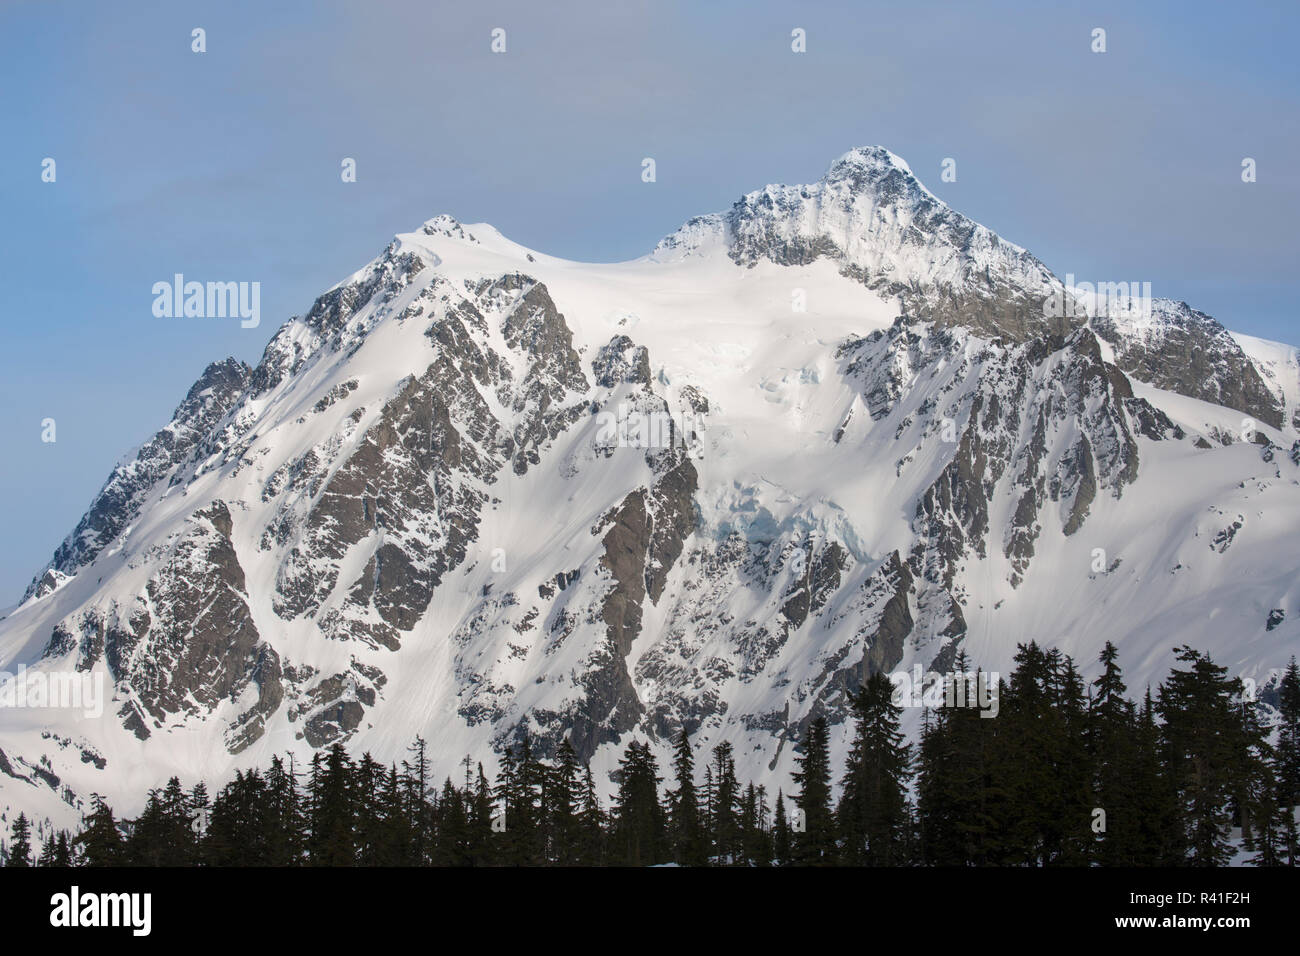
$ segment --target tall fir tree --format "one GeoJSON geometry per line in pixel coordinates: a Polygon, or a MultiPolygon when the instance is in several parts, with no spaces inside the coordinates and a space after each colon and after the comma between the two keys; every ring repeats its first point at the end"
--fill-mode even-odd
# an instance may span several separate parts
{"type": "Polygon", "coordinates": [[[1195,866],[1225,866],[1233,853],[1228,839],[1232,821],[1230,805],[1239,792],[1233,774],[1241,769],[1239,720],[1233,698],[1236,682],[1227,679],[1227,668],[1215,665],[1209,656],[1182,646],[1175,651],[1177,660],[1187,665],[1186,669],[1175,668],[1158,690],[1156,709],[1163,722],[1162,733],[1163,757],[1177,794],[1181,828],[1178,856],[1195,866]]]}
{"type": "Polygon", "coordinates": [[[773,828],[773,861],[778,865],[786,866],[791,864],[791,835],[783,793],[779,788],[774,811],[773,828]]]}
{"type": "MultiPolygon", "coordinates": [[[[486,861],[475,858],[470,849],[470,825],[464,795],[456,789],[451,780],[447,778],[435,803],[436,835],[430,851],[431,862],[434,866],[445,867],[469,866],[486,861]]],[[[485,822],[482,827],[486,833],[489,829],[490,822],[485,822]]],[[[485,839],[480,845],[480,849],[487,844],[485,839]]]]}
{"type": "Polygon", "coordinates": [[[315,866],[349,866],[355,862],[355,816],[353,786],[353,763],[340,743],[335,743],[328,749],[323,757],[318,753],[313,759],[308,799],[309,833],[307,844],[308,861],[315,866]]]}
{"type": "Polygon", "coordinates": [[[717,863],[724,865],[736,862],[740,850],[741,836],[739,816],[740,804],[739,784],[736,778],[733,747],[729,742],[723,741],[714,747],[711,778],[713,783],[712,832],[712,844],[713,856],[717,863]]]}
{"type": "Polygon", "coordinates": [[[544,801],[548,814],[546,859],[551,863],[564,866],[577,865],[580,855],[580,838],[579,815],[582,792],[581,767],[576,753],[567,735],[557,747],[554,767],[546,774],[546,793],[544,801]]]}
{"type": "Polygon", "coordinates": [[[1087,742],[1093,770],[1092,791],[1095,801],[1094,826],[1101,825],[1090,848],[1091,860],[1106,866],[1141,865],[1139,831],[1142,821],[1136,786],[1138,782],[1137,716],[1132,704],[1125,696],[1126,689],[1115,645],[1107,641],[1099,657],[1103,672],[1092,685],[1093,693],[1090,703],[1087,742]],[[1098,809],[1104,816],[1096,817],[1098,809]]]}
{"type": "Polygon", "coordinates": [[[578,861],[581,865],[594,866],[603,864],[606,860],[606,833],[607,825],[606,814],[602,808],[591,770],[589,764],[584,770],[581,804],[579,815],[580,839],[580,851],[578,861]]]}
{"type": "Polygon", "coordinates": [[[831,805],[831,773],[829,755],[829,735],[827,723],[824,717],[819,716],[812,721],[804,740],[803,753],[794,758],[798,769],[791,775],[800,789],[794,799],[799,812],[799,826],[793,827],[793,855],[795,863],[806,866],[821,866],[835,864],[837,857],[834,820],[831,805]]]}
{"type": "Polygon", "coordinates": [[[899,865],[908,859],[909,851],[910,814],[907,799],[907,790],[911,776],[911,751],[900,728],[902,708],[893,702],[893,685],[883,673],[877,671],[852,698],[855,734],[844,772],[841,797],[836,815],[842,846],[843,862],[851,865],[882,866],[899,865]]]}
{"type": "Polygon", "coordinates": [[[1276,773],[1278,784],[1278,801],[1282,814],[1280,838],[1284,846],[1287,866],[1300,866],[1300,836],[1297,832],[1296,811],[1300,804],[1300,670],[1293,655],[1283,674],[1278,691],[1278,707],[1279,715],[1276,750],[1276,773]]]}
{"type": "Polygon", "coordinates": [[[207,815],[207,823],[202,849],[204,859],[212,866],[254,866],[266,864],[269,860],[267,841],[269,831],[264,818],[268,801],[264,779],[256,770],[237,772],[235,779],[217,794],[207,815]]]}
{"type": "Polygon", "coordinates": [[[541,770],[534,760],[528,735],[521,732],[520,742],[513,747],[508,747],[503,755],[497,786],[497,799],[502,816],[497,818],[499,830],[494,836],[497,863],[513,866],[538,865],[544,861],[543,839],[540,826],[544,817],[541,801],[541,770]]]}
{"type": "Polygon", "coordinates": [[[667,862],[669,855],[663,809],[659,801],[657,764],[649,745],[633,740],[619,762],[619,786],[613,813],[613,842],[617,862],[631,866],[653,865],[667,862]]]}
{"type": "Polygon", "coordinates": [[[305,849],[305,810],[295,760],[290,756],[287,763],[277,755],[272,757],[265,779],[266,798],[265,812],[261,815],[258,840],[265,848],[267,865],[281,867],[298,865],[302,862],[305,849]]]}
{"type": "Polygon", "coordinates": [[[676,787],[669,795],[669,813],[675,861],[684,866],[702,866],[706,864],[708,856],[694,775],[694,758],[687,730],[682,726],[676,739],[673,762],[676,787]]]}
{"type": "Polygon", "coordinates": [[[31,831],[30,824],[24,812],[20,812],[11,826],[10,842],[6,859],[6,865],[12,867],[30,867],[34,864],[32,860],[31,831]]]}
{"type": "MultiPolygon", "coordinates": [[[[985,719],[978,708],[940,706],[924,712],[917,785],[918,803],[915,816],[917,845],[915,855],[919,862],[931,865],[980,865],[1000,862],[1010,814],[1006,768],[998,765],[1008,762],[1004,748],[997,748],[1001,719],[985,719]]],[[[1007,683],[999,679],[995,685],[1000,715],[1008,697],[1007,683]]],[[[959,653],[955,662],[956,674],[969,674],[966,657],[959,653]]]]}
{"type": "Polygon", "coordinates": [[[81,858],[88,867],[107,867],[119,865],[124,862],[124,843],[121,831],[110,807],[100,794],[96,793],[92,795],[92,810],[85,820],[82,829],[74,842],[79,846],[81,858]]]}

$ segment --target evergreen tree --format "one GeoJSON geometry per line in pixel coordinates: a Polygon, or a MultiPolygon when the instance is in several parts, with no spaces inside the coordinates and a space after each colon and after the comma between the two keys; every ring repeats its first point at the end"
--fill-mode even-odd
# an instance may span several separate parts
{"type": "Polygon", "coordinates": [[[464,796],[466,827],[466,850],[473,865],[487,865],[494,860],[492,838],[496,835],[492,831],[492,822],[496,809],[493,802],[491,789],[481,763],[477,764],[477,774],[471,795],[468,779],[464,796]]]}
{"type": "Polygon", "coordinates": [[[189,841],[189,850],[193,865],[204,865],[208,863],[204,849],[204,836],[208,824],[211,804],[205,783],[199,780],[183,803],[188,815],[191,834],[189,841]]]}
{"type": "Polygon", "coordinates": [[[401,780],[396,764],[392,764],[384,776],[379,795],[380,834],[377,855],[378,866],[410,866],[426,864],[427,860],[419,856],[427,842],[423,837],[423,826],[429,822],[429,806],[427,796],[418,816],[408,816],[401,780]]]}
{"type": "Polygon", "coordinates": [[[171,777],[164,788],[150,791],[143,813],[131,824],[130,836],[125,845],[127,862],[137,866],[187,866],[195,863],[197,839],[193,829],[189,801],[177,777],[171,777]]]}
{"type": "Polygon", "coordinates": [[[165,788],[150,790],[143,813],[131,824],[130,835],[126,842],[126,856],[130,865],[155,867],[190,865],[193,861],[194,837],[186,798],[177,778],[172,777],[165,788]]]}
{"type": "Polygon", "coordinates": [[[1071,662],[1054,649],[1044,652],[1035,642],[1019,646],[1007,690],[1000,703],[999,725],[994,736],[994,774],[1006,789],[1006,804],[994,810],[998,820],[987,861],[1016,865],[1039,865],[1062,862],[1079,862],[1092,837],[1087,796],[1091,773],[1083,748],[1085,736],[1081,683],[1071,662]]]}
{"type": "Polygon", "coordinates": [[[825,718],[818,716],[811,724],[805,739],[803,753],[795,758],[798,768],[792,775],[800,790],[794,801],[799,810],[799,826],[794,828],[793,841],[794,861],[800,865],[830,865],[836,861],[835,827],[831,806],[831,772],[829,762],[829,735],[825,718]]]}
{"type": "Polygon", "coordinates": [[[791,861],[791,837],[784,799],[782,791],[779,789],[774,812],[773,831],[773,853],[774,861],[780,865],[789,865],[791,861]]]}
{"type": "Polygon", "coordinates": [[[295,764],[291,755],[287,766],[279,756],[273,756],[265,780],[265,811],[257,822],[258,843],[265,848],[265,857],[267,865],[280,867],[298,865],[302,862],[305,845],[305,810],[295,764]]]}
{"type": "MultiPolygon", "coordinates": [[[[1001,719],[981,718],[979,709],[968,707],[942,707],[925,712],[923,724],[917,787],[918,799],[916,818],[918,860],[929,865],[964,865],[998,863],[1004,852],[1001,842],[1008,829],[1015,826],[1009,808],[1006,774],[1015,770],[1004,765],[1009,761],[1005,749],[997,749],[1001,719]]],[[[1000,709],[1009,695],[1005,681],[996,684],[1000,709]]],[[[958,675],[967,673],[967,659],[960,653],[955,664],[958,675]]]]}
{"type": "MultiPolygon", "coordinates": [[[[437,824],[435,841],[432,850],[432,863],[436,866],[469,866],[482,860],[475,860],[470,851],[469,823],[462,794],[456,790],[450,778],[446,778],[435,807],[437,824]]],[[[486,837],[481,844],[486,847],[486,837]]],[[[490,824],[484,823],[484,831],[490,824]]]]}
{"type": "Polygon", "coordinates": [[[124,857],[124,841],[112,811],[102,796],[96,793],[92,795],[92,811],[86,819],[76,841],[80,847],[83,860],[88,867],[104,867],[120,865],[124,857]]]}
{"type": "Polygon", "coordinates": [[[55,834],[51,834],[42,844],[42,848],[35,865],[38,867],[52,867],[55,848],[55,834]]]}
{"type": "Polygon", "coordinates": [[[323,757],[318,753],[313,758],[308,800],[309,806],[309,836],[307,842],[308,860],[314,866],[347,866],[355,863],[354,829],[353,764],[340,743],[334,743],[323,757]]]}
{"type": "Polygon", "coordinates": [[[1094,771],[1091,755],[1087,747],[1088,713],[1084,682],[1071,658],[1054,649],[1049,654],[1049,696],[1057,722],[1056,749],[1052,756],[1056,784],[1052,793],[1054,806],[1058,813],[1058,821],[1046,828],[1046,861],[1058,865],[1084,865],[1089,861],[1093,834],[1091,828],[1092,820],[1094,771]]]}
{"type": "Polygon", "coordinates": [[[380,805],[380,794],[385,775],[383,768],[375,761],[369,752],[364,752],[355,766],[351,790],[354,821],[355,865],[372,866],[381,865],[384,840],[384,825],[383,812],[380,805]]]}
{"type": "Polygon", "coordinates": [[[579,813],[582,790],[579,760],[569,740],[566,736],[557,747],[555,767],[546,775],[546,792],[543,800],[548,812],[546,857],[549,862],[560,865],[576,865],[580,855],[579,813]]]}
{"type": "Polygon", "coordinates": [[[61,829],[57,835],[51,866],[62,868],[68,868],[76,865],[71,838],[67,830],[61,829]]]}
{"type": "Polygon", "coordinates": [[[218,793],[209,810],[207,826],[202,849],[204,859],[212,866],[255,866],[268,864],[267,829],[263,818],[267,802],[265,783],[256,770],[237,772],[235,779],[218,793]]]}
{"type": "Polygon", "coordinates": [[[713,852],[717,863],[724,865],[735,862],[740,852],[741,836],[739,815],[740,805],[739,787],[735,772],[733,747],[729,742],[723,741],[714,747],[711,779],[713,784],[712,829],[713,852]]]}
{"type": "Polygon", "coordinates": [[[1300,804],[1300,670],[1293,655],[1284,673],[1279,686],[1278,705],[1279,717],[1276,752],[1277,801],[1281,810],[1281,839],[1289,866],[1300,866],[1300,840],[1297,836],[1296,809],[1300,804]]]}
{"type": "Polygon", "coordinates": [[[893,685],[883,673],[877,671],[851,700],[855,721],[855,737],[847,760],[837,818],[843,849],[843,862],[853,865],[882,866],[899,865],[907,859],[910,818],[906,793],[911,774],[911,749],[899,727],[902,709],[893,703],[893,685]]]}
{"type": "Polygon", "coordinates": [[[632,741],[619,763],[619,787],[614,806],[614,843],[617,862],[631,866],[655,865],[666,862],[669,857],[663,808],[659,802],[657,764],[648,744],[632,741]]]}
{"type": "Polygon", "coordinates": [[[669,794],[669,811],[675,860],[683,866],[706,866],[708,855],[700,815],[700,809],[694,777],[694,758],[687,731],[683,725],[677,737],[674,754],[674,767],[677,788],[669,794]]]}
{"type": "Polygon", "coordinates": [[[1238,783],[1232,775],[1242,768],[1240,727],[1233,699],[1236,682],[1226,678],[1226,668],[1215,665],[1210,658],[1186,646],[1176,649],[1177,660],[1190,666],[1184,670],[1175,668],[1159,689],[1156,708],[1163,722],[1162,739],[1164,761],[1176,789],[1181,821],[1179,856],[1194,866],[1223,866],[1230,860],[1229,830],[1232,820],[1230,804],[1238,793],[1238,783]]]}
{"type": "Polygon", "coordinates": [[[1137,716],[1132,704],[1125,696],[1126,686],[1123,681],[1116,647],[1108,640],[1099,657],[1103,672],[1092,685],[1094,692],[1089,709],[1088,745],[1093,767],[1092,788],[1097,808],[1104,811],[1104,830],[1098,833],[1092,849],[1092,858],[1101,865],[1138,865],[1145,862],[1140,855],[1144,849],[1138,833],[1142,822],[1137,790],[1139,762],[1137,716]]]}
{"type": "Polygon", "coordinates": [[[740,835],[739,860],[746,865],[766,865],[771,858],[766,846],[766,837],[763,820],[765,815],[761,788],[756,788],[752,782],[746,785],[740,805],[740,835]]]}
{"type": "Polygon", "coordinates": [[[431,851],[427,838],[432,825],[429,791],[432,784],[425,740],[418,735],[408,750],[409,757],[404,761],[401,781],[404,810],[408,823],[409,846],[405,852],[411,863],[417,865],[427,862],[431,851]]]}
{"type": "Polygon", "coordinates": [[[539,865],[544,862],[544,856],[541,824],[544,815],[541,803],[541,771],[532,754],[530,741],[526,733],[522,733],[520,743],[514,747],[508,747],[503,755],[497,789],[497,796],[503,815],[504,831],[495,834],[496,858],[502,865],[521,866],[539,865]]]}
{"type": "Polygon", "coordinates": [[[580,837],[580,850],[577,862],[582,865],[593,866],[603,864],[606,859],[606,816],[601,807],[593,776],[589,766],[584,771],[580,812],[578,817],[580,837]]]}
{"type": "Polygon", "coordinates": [[[1287,810],[1281,803],[1276,752],[1268,743],[1268,730],[1262,723],[1258,710],[1258,703],[1253,696],[1247,697],[1238,681],[1240,719],[1237,758],[1239,765],[1233,776],[1235,787],[1233,802],[1241,828],[1244,848],[1253,854],[1250,861],[1262,866],[1278,866],[1284,863],[1285,817],[1287,810]]]}
{"type": "Polygon", "coordinates": [[[30,824],[24,813],[20,812],[11,827],[11,839],[6,860],[6,865],[12,867],[32,867],[30,833],[30,824]]]}
{"type": "Polygon", "coordinates": [[[1138,822],[1131,857],[1135,866],[1173,866],[1183,864],[1182,827],[1177,790],[1172,776],[1163,761],[1162,733],[1155,716],[1155,708],[1149,686],[1137,715],[1134,736],[1135,762],[1131,784],[1138,822]]]}
{"type": "Polygon", "coordinates": [[[753,848],[748,855],[752,862],[762,866],[771,866],[773,858],[773,839],[771,813],[769,806],[767,791],[765,785],[758,785],[755,791],[757,807],[757,832],[754,837],[753,848]]]}

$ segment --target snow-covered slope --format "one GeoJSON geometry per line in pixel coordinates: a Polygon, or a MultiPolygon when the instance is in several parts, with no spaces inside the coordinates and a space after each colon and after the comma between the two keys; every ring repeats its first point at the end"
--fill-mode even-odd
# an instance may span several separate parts
{"type": "Polygon", "coordinates": [[[278,330],[256,369],[229,361],[209,367],[165,430],[111,476],[98,500],[0,628],[0,667],[101,676],[109,699],[99,719],[71,709],[0,709],[0,802],[69,826],[94,791],[129,813],[142,790],[173,774],[219,786],[238,768],[341,740],[384,761],[399,758],[417,733],[427,738],[443,775],[469,752],[492,770],[498,749],[525,725],[544,753],[565,735],[606,774],[633,733],[662,747],[683,723],[705,744],[731,739],[741,775],[786,785],[794,738],[814,715],[827,714],[843,749],[849,691],[874,669],[946,668],[960,649],[985,668],[1006,671],[1018,641],[1055,643],[1089,665],[1106,639],[1119,643],[1131,687],[1163,677],[1175,645],[1189,642],[1259,682],[1285,663],[1300,633],[1294,540],[1300,521],[1296,350],[1227,335],[1212,394],[1202,378],[1154,375],[1187,351],[1182,337],[1140,334],[1120,321],[1048,319],[1043,300],[1064,287],[1035,258],[940,203],[885,149],[848,152],[818,184],[752,192],[728,213],[694,219],[641,260],[605,266],[564,261],[518,246],[487,226],[440,217],[395,238],[383,254],[278,330]],[[1282,412],[1244,431],[1237,395],[1268,396],[1282,412]]]}

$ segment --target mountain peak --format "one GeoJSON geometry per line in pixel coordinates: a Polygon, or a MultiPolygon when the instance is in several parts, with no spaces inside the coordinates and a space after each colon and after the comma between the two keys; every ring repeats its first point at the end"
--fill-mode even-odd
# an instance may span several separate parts
{"type": "Polygon", "coordinates": [[[441,214],[426,221],[422,226],[422,233],[427,236],[441,236],[449,238],[455,238],[473,242],[478,242],[475,238],[467,232],[465,226],[449,214],[441,214]]]}
{"type": "Polygon", "coordinates": [[[1051,275],[1036,259],[929,196],[902,160],[881,146],[847,151],[810,185],[762,187],[723,212],[686,222],[665,254],[695,262],[582,264],[526,251],[486,225],[439,215],[416,227],[278,331],[254,371],[233,358],[211,364],[166,426],[118,469],[31,587],[26,604],[0,621],[0,666],[109,677],[116,710],[101,720],[28,708],[2,709],[6,759],[57,774],[58,788],[0,773],[0,804],[74,822],[80,808],[64,794],[131,800],[141,771],[161,780],[196,770],[219,787],[249,760],[287,751],[304,760],[336,741],[387,764],[427,734],[435,780],[467,753],[490,764],[526,728],[534,754],[548,759],[566,738],[605,786],[628,734],[664,749],[678,726],[698,727],[701,747],[733,742],[740,771],[774,786],[796,765],[787,742],[823,715],[843,748],[853,734],[848,694],[867,672],[949,668],[958,651],[978,652],[990,671],[1011,662],[1018,642],[1065,633],[1084,660],[1109,639],[1134,641],[1139,686],[1164,647],[1193,642],[1261,681],[1295,643],[1293,532],[1300,509],[1300,371],[1291,351],[1273,351],[1259,371],[1228,334],[1181,303],[1156,300],[1151,335],[1095,317],[1090,330],[1048,315],[1040,296],[1051,275]],[[1264,445],[1244,439],[1243,414],[1257,420],[1264,445]],[[1138,608],[1142,626],[1132,630],[1113,609],[1138,608]]]}
{"type": "Polygon", "coordinates": [[[854,147],[834,160],[822,178],[822,182],[831,183],[848,181],[858,183],[866,181],[877,182],[889,176],[898,176],[913,183],[928,195],[937,200],[924,186],[915,175],[905,160],[885,147],[879,145],[854,147]]]}
{"type": "Polygon", "coordinates": [[[947,205],[925,187],[902,157],[881,146],[854,147],[836,159],[829,167],[821,182],[830,186],[843,185],[854,191],[869,190],[880,201],[911,205],[922,204],[947,210],[947,205]]]}
{"type": "Polygon", "coordinates": [[[1039,331],[1066,332],[1070,323],[1047,318],[1041,303],[1062,283],[1033,255],[949,207],[920,182],[903,159],[881,145],[853,148],[836,159],[818,181],[804,185],[770,185],[742,196],[726,213],[694,218],[658,245],[652,258],[673,259],[721,250],[737,264],[750,269],[763,260],[784,266],[804,266],[822,258],[838,262],[839,272],[888,297],[900,297],[906,314],[947,324],[959,322],[990,337],[1007,336],[1016,341],[1039,331]]]}
{"type": "Polygon", "coordinates": [[[910,168],[905,160],[885,147],[878,145],[853,147],[836,159],[831,169],[842,164],[862,166],[887,166],[896,167],[910,174],[910,168]]]}

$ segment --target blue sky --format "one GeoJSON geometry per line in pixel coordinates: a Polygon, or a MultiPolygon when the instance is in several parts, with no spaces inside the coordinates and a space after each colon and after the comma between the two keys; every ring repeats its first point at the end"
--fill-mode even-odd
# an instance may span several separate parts
{"type": "Polygon", "coordinates": [[[507,237],[555,255],[603,262],[638,257],[689,216],[724,209],[742,193],[767,183],[815,181],[833,158],[855,145],[883,144],[905,158],[929,188],[954,206],[1078,280],[1151,281],[1154,294],[1184,299],[1236,330],[1299,344],[1300,72],[1294,66],[1300,3],[814,2],[426,3],[406,2],[9,2],[0,4],[0,213],[0,278],[3,282],[0,415],[0,606],[11,604],[80,516],[118,458],[161,426],[207,363],[232,354],[254,365],[276,327],[379,252],[390,238],[441,212],[496,225],[507,237]],[[151,286],[179,271],[191,278],[261,282],[261,327],[242,330],[237,320],[155,319],[151,286]],[[341,158],[357,159],[358,182],[340,182],[341,158]],[[506,29],[507,53],[490,53],[492,28],[506,29]],[[807,54],[790,52],[792,28],[807,31],[807,54]],[[1107,53],[1090,52],[1092,28],[1107,30],[1107,53]],[[1255,158],[1259,182],[1242,184],[1240,162],[1255,158]],[[656,158],[657,183],[641,183],[641,161],[656,158]],[[207,53],[191,52],[192,28],[206,29],[207,53]],[[943,158],[957,160],[957,182],[939,180],[943,158]],[[57,442],[41,442],[42,419],[57,420],[57,442]],[[56,159],[57,182],[41,182],[43,158],[56,159]]]}

